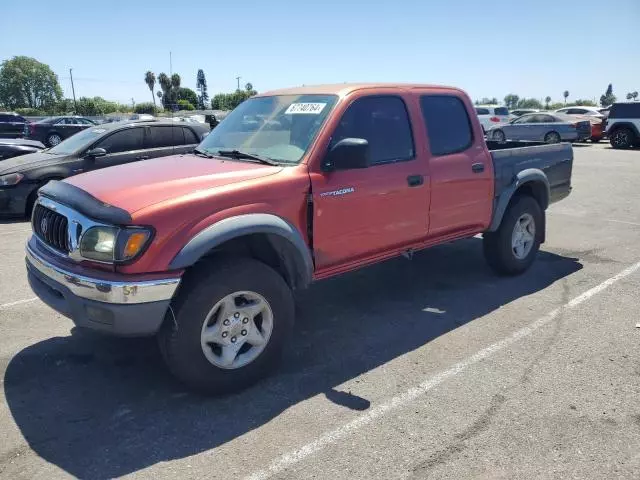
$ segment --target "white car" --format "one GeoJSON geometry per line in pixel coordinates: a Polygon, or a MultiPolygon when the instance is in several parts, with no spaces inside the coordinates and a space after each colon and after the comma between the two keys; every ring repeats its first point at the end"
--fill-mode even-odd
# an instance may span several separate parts
{"type": "Polygon", "coordinates": [[[556,110],[555,113],[570,115],[593,116],[600,118],[604,118],[604,114],[600,112],[601,108],[597,107],[585,106],[574,106],[570,107],[567,107],[556,110]]]}
{"type": "Polygon", "coordinates": [[[510,118],[510,114],[508,108],[502,106],[488,105],[480,105],[475,107],[476,112],[483,129],[486,132],[492,127],[501,123],[509,122],[510,118]]]}

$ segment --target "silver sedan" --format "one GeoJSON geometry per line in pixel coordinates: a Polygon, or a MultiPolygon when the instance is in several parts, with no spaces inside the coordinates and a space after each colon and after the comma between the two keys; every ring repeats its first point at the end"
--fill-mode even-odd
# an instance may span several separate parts
{"type": "Polygon", "coordinates": [[[543,141],[547,143],[558,143],[562,141],[581,141],[591,137],[591,123],[587,120],[581,120],[565,115],[554,113],[533,113],[524,115],[509,122],[497,125],[489,129],[486,134],[487,139],[502,142],[509,140],[522,141],[543,141]]]}

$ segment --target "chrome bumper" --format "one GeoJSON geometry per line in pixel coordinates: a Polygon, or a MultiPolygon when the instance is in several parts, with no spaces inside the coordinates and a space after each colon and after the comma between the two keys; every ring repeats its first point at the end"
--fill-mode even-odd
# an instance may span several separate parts
{"type": "Polygon", "coordinates": [[[42,258],[27,243],[26,250],[26,259],[28,263],[42,274],[65,287],[75,295],[81,298],[101,302],[115,304],[140,304],[168,300],[172,298],[180,282],[180,277],[143,281],[116,281],[89,277],[70,272],[56,266],[42,258]]]}

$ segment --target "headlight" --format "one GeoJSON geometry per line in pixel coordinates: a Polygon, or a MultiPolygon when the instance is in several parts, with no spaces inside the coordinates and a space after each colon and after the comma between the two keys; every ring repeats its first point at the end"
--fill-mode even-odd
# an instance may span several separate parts
{"type": "Polygon", "coordinates": [[[6,175],[0,176],[0,186],[12,186],[18,184],[24,177],[25,176],[19,173],[13,173],[6,175]]]}
{"type": "Polygon", "coordinates": [[[131,260],[141,253],[147,245],[152,235],[151,231],[147,229],[137,227],[120,229],[115,227],[91,227],[82,237],[80,243],[80,253],[82,257],[92,260],[113,263],[119,263],[131,260]]]}

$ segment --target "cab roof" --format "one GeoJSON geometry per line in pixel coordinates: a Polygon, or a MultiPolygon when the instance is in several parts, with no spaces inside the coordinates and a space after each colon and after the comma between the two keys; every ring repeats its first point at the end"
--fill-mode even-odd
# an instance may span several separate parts
{"type": "Polygon", "coordinates": [[[344,83],[342,84],[331,84],[313,85],[288,88],[269,91],[258,94],[257,96],[290,95],[321,94],[332,94],[341,97],[347,96],[357,90],[372,89],[393,88],[402,90],[423,89],[433,89],[454,91],[460,93],[464,91],[454,87],[426,84],[383,83],[344,83]]]}

